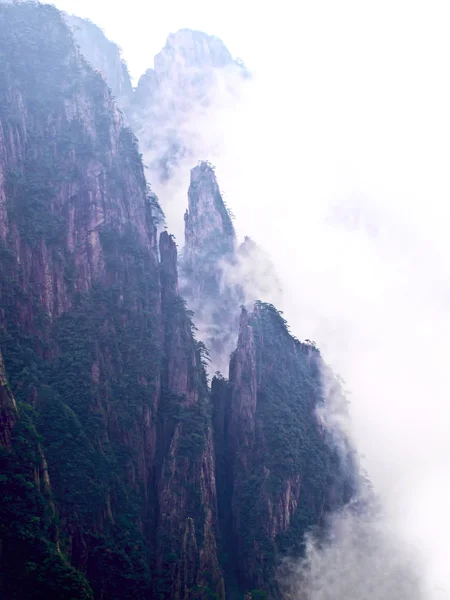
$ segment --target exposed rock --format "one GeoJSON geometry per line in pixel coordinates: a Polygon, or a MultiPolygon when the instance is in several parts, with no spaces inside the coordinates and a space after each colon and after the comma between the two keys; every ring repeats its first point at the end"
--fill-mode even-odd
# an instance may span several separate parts
{"type": "MultiPolygon", "coordinates": [[[[155,221],[156,200],[147,187],[135,137],[126,127],[104,81],[80,55],[60,14],[53,7],[31,4],[0,7],[0,44],[4,58],[0,75],[0,231],[1,237],[0,286],[2,346],[9,383],[17,398],[34,406],[34,416],[18,415],[0,363],[0,445],[12,447],[11,430],[16,420],[37,434],[28,441],[36,464],[29,467],[19,440],[14,448],[14,460],[24,460],[24,474],[61,524],[57,536],[46,530],[45,519],[38,517],[43,526],[27,533],[32,545],[19,554],[13,570],[4,558],[14,559],[18,541],[12,532],[8,540],[9,553],[3,554],[0,572],[18,573],[6,582],[11,589],[49,595],[24,569],[26,561],[34,560],[41,570],[47,555],[30,556],[38,535],[47,541],[54,561],[59,554],[71,570],[86,574],[98,598],[150,597],[156,587],[166,594],[170,591],[149,575],[165,558],[165,537],[174,535],[173,552],[182,552],[182,529],[188,518],[192,518],[199,536],[195,580],[211,579],[213,587],[223,589],[214,542],[216,499],[211,429],[204,407],[208,394],[201,353],[192,335],[192,325],[178,294],[175,243],[167,236],[161,235],[161,267],[158,262],[155,221]],[[193,440],[196,454],[189,459],[184,453],[193,440]],[[180,504],[172,502],[181,493],[180,504]]],[[[80,573],[80,591],[87,585],[80,573]]]]}
{"type": "Polygon", "coordinates": [[[191,324],[184,310],[184,302],[178,294],[177,255],[175,240],[165,232],[160,235],[161,275],[161,290],[163,306],[163,313],[165,317],[165,355],[167,387],[170,392],[180,397],[186,405],[190,406],[198,402],[199,394],[197,382],[197,373],[201,366],[192,341],[191,324]]]}
{"type": "Polygon", "coordinates": [[[245,464],[249,455],[253,448],[255,429],[256,424],[255,420],[258,388],[257,383],[257,372],[256,351],[254,335],[254,329],[250,326],[247,310],[242,310],[237,348],[233,355],[230,367],[230,380],[232,384],[231,404],[230,408],[231,414],[228,432],[230,445],[236,458],[245,464]]]}
{"type": "Polygon", "coordinates": [[[236,344],[240,305],[244,298],[239,282],[232,286],[224,286],[225,273],[232,268],[235,260],[236,237],[232,221],[223,201],[212,167],[206,161],[191,170],[191,181],[188,193],[188,209],[185,215],[185,242],[182,261],[182,292],[194,314],[200,338],[204,341],[210,351],[212,371],[227,372],[229,357],[236,344]]]}
{"type": "Polygon", "coordinates": [[[133,91],[126,65],[122,59],[119,47],[107,38],[101,29],[88,20],[66,15],[66,18],[83,53],[92,65],[102,73],[125,114],[140,139],[142,150],[154,184],[163,183],[178,173],[180,168],[208,153],[206,149],[214,147],[215,140],[210,140],[211,134],[206,134],[207,125],[217,109],[226,103],[233,104],[239,95],[241,85],[251,75],[240,60],[235,60],[220,38],[186,28],[170,34],[164,47],[154,58],[154,68],[150,68],[140,77],[137,87],[133,91]]]}
{"type": "Polygon", "coordinates": [[[161,475],[158,485],[158,571],[172,582],[171,597],[177,600],[187,598],[193,586],[212,589],[224,600],[224,586],[216,551],[215,532],[217,516],[217,503],[215,477],[215,463],[211,424],[208,417],[208,391],[200,353],[193,342],[190,320],[184,311],[183,301],[178,295],[176,246],[172,237],[164,231],[160,237],[161,271],[163,310],[165,317],[165,356],[166,368],[164,381],[162,421],[160,432],[160,439],[162,458],[161,475]],[[182,548],[179,560],[168,563],[164,556],[177,553],[182,548]]]}
{"type": "Polygon", "coordinates": [[[219,295],[221,286],[220,261],[232,260],[236,245],[236,236],[230,216],[224,204],[212,167],[207,162],[203,162],[191,170],[191,181],[188,193],[188,209],[185,214],[185,245],[183,255],[183,266],[193,294],[204,295],[219,295]]]}
{"type": "Polygon", "coordinates": [[[281,315],[270,305],[258,303],[252,313],[242,310],[238,344],[230,363],[230,384],[215,378],[212,389],[214,408],[213,420],[216,438],[225,449],[225,453],[218,453],[217,476],[219,495],[219,513],[222,527],[232,527],[233,532],[225,542],[230,552],[232,547],[236,558],[229,568],[241,583],[241,589],[263,590],[272,598],[278,595],[274,574],[276,553],[301,554],[304,534],[312,527],[321,525],[326,514],[349,501],[356,489],[354,456],[348,444],[338,448],[327,433],[323,437],[317,422],[317,410],[323,403],[321,371],[324,366],[317,350],[292,338],[281,315]]]}
{"type": "MultiPolygon", "coordinates": [[[[0,595],[10,598],[71,598],[75,600],[157,598],[176,600],[241,597],[249,590],[264,590],[274,599],[280,595],[274,579],[274,562],[285,553],[301,554],[305,530],[323,523],[325,513],[345,503],[352,493],[351,458],[337,454],[325,420],[317,422],[318,407],[322,406],[321,357],[315,347],[295,341],[275,307],[259,302],[251,313],[238,307],[253,300],[255,286],[245,261],[256,261],[257,252],[249,239],[240,247],[210,164],[202,163],[192,170],[183,265],[183,289],[195,311],[202,342],[195,339],[192,318],[179,292],[175,238],[164,232],[157,243],[158,203],[147,185],[136,139],[125,123],[103,79],[83,57],[59,11],[49,5],[19,3],[0,4],[0,351],[0,507],[0,595]],[[209,390],[205,367],[208,357],[206,342],[215,361],[226,363],[231,350],[230,382],[218,376],[209,390]]],[[[154,86],[167,77],[179,87],[190,81],[197,101],[214,70],[226,68],[231,58],[218,40],[187,31],[174,35],[155,64],[154,86]],[[190,68],[213,71],[194,80],[190,68]]],[[[114,48],[112,62],[106,57],[105,70],[119,71],[119,58],[114,48]]],[[[103,39],[94,52],[102,53],[103,39]]]]}
{"type": "Polygon", "coordinates": [[[191,170],[191,181],[188,193],[188,209],[185,214],[185,244],[182,256],[182,292],[194,314],[200,338],[206,343],[211,355],[211,372],[220,371],[227,374],[230,355],[235,348],[239,329],[240,310],[242,305],[251,308],[256,300],[281,299],[281,289],[272,263],[260,248],[248,237],[238,246],[232,220],[219,189],[213,167],[206,162],[202,162],[191,170]]]}
{"type": "Polygon", "coordinates": [[[121,106],[126,107],[132,98],[133,90],[129,73],[126,64],[122,58],[119,47],[113,42],[109,40],[101,29],[96,25],[87,19],[83,19],[73,15],[63,15],[66,21],[73,32],[77,43],[83,54],[95,69],[99,70],[110,88],[115,98],[117,99],[121,106]]]}

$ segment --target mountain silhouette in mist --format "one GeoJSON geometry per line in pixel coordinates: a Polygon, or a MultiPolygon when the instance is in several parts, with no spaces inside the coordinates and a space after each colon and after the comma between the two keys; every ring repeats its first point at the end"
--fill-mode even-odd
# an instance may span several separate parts
{"type": "Polygon", "coordinates": [[[294,339],[280,311],[256,296],[264,285],[279,285],[270,262],[250,239],[238,245],[233,224],[210,163],[192,164],[179,283],[177,247],[172,236],[161,228],[161,207],[146,178],[142,154],[154,157],[148,173],[169,180],[194,152],[184,143],[194,115],[214,109],[215,92],[244,82],[250,75],[217,38],[185,29],[172,35],[134,91],[118,48],[94,24],[62,14],[51,6],[32,3],[0,4],[0,9],[0,391],[0,593],[6,599],[134,600],[155,598],[179,600],[284,597],[276,575],[283,556],[303,557],[307,532],[325,530],[328,516],[348,504],[358,491],[359,470],[355,453],[344,435],[339,446],[322,415],[328,408],[323,376],[333,381],[334,399],[343,395],[316,346],[294,339]],[[228,365],[209,381],[209,360],[228,365]]]}

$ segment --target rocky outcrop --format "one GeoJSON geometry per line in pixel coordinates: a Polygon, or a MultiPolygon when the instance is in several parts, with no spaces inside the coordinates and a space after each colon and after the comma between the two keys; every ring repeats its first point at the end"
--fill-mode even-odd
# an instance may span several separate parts
{"type": "Polygon", "coordinates": [[[300,343],[291,336],[281,315],[273,306],[258,302],[253,312],[242,311],[238,344],[231,360],[229,385],[218,379],[213,381],[214,423],[216,437],[227,450],[216,463],[219,494],[219,513],[226,527],[231,525],[233,532],[225,543],[235,552],[235,564],[229,566],[241,584],[241,589],[264,590],[270,597],[278,595],[274,574],[276,553],[301,554],[304,535],[311,527],[320,526],[327,513],[349,501],[355,491],[355,468],[351,448],[347,446],[344,456],[331,439],[324,439],[316,411],[324,402],[321,376],[322,360],[317,350],[309,345],[300,343]]]}
{"type": "Polygon", "coordinates": [[[163,384],[160,433],[161,473],[157,485],[157,500],[159,509],[157,519],[158,571],[161,575],[160,591],[177,600],[188,598],[194,591],[202,597],[209,590],[224,599],[224,584],[218,560],[215,540],[217,524],[217,502],[215,478],[215,461],[209,410],[209,394],[202,359],[201,346],[194,342],[191,322],[184,309],[184,303],[178,294],[176,245],[172,237],[163,231],[160,238],[161,272],[161,287],[165,334],[165,364],[163,384]]]}
{"type": "Polygon", "coordinates": [[[236,265],[236,235],[232,221],[222,198],[213,169],[208,163],[203,162],[191,170],[191,181],[188,193],[188,209],[185,214],[185,242],[182,261],[182,292],[194,314],[199,336],[208,347],[211,358],[211,368],[213,372],[217,370],[227,373],[229,357],[236,344],[239,319],[239,308],[244,300],[244,294],[239,281],[231,285],[226,285],[226,278],[236,265]]]}
{"type": "Polygon", "coordinates": [[[208,162],[202,162],[191,170],[191,179],[188,195],[188,209],[185,214],[185,244],[182,257],[182,284],[181,291],[194,313],[199,336],[207,345],[211,358],[211,372],[219,371],[227,375],[230,355],[235,348],[239,330],[240,309],[242,305],[251,308],[257,299],[281,299],[281,289],[274,268],[267,255],[247,236],[242,244],[238,245],[232,219],[220,192],[213,167],[208,162]]]}
{"type": "MultiPolygon", "coordinates": [[[[272,306],[257,302],[255,310],[238,312],[241,300],[249,301],[246,260],[256,260],[257,251],[248,239],[240,248],[211,166],[203,162],[192,170],[182,267],[183,285],[178,284],[177,250],[174,238],[164,231],[157,242],[158,201],[147,185],[136,138],[126,126],[104,79],[82,56],[61,14],[51,6],[32,3],[0,4],[0,354],[0,532],[0,595],[9,599],[69,598],[73,600],[157,598],[176,600],[242,597],[249,589],[253,598],[263,589],[273,599],[280,595],[274,579],[274,562],[284,553],[301,554],[304,532],[351,496],[351,460],[337,453],[324,423],[319,424],[315,414],[322,402],[321,359],[315,348],[292,339],[281,316],[272,306]],[[229,381],[220,376],[209,387],[206,371],[208,352],[205,342],[211,346],[211,355],[226,362],[233,349],[229,381]],[[191,313],[179,292],[185,290],[196,315],[198,342],[191,313]]],[[[186,32],[173,38],[155,67],[162,76],[178,81],[189,64],[221,70],[230,58],[217,41],[186,32]]]]}
{"type": "MultiPolygon", "coordinates": [[[[108,599],[150,597],[156,589],[168,598],[178,598],[176,589],[149,573],[157,573],[170,552],[181,557],[186,519],[192,519],[197,535],[195,585],[201,590],[207,586],[223,594],[223,585],[215,549],[216,504],[214,456],[208,410],[209,399],[201,347],[192,336],[192,324],[178,293],[175,245],[168,235],[161,235],[159,263],[155,221],[159,208],[145,181],[142,162],[134,135],[127,129],[103,78],[81,56],[61,15],[50,6],[27,3],[0,7],[0,43],[4,59],[0,71],[0,241],[0,300],[2,307],[1,349],[6,363],[1,365],[0,444],[13,451],[6,467],[13,474],[21,468],[26,483],[9,502],[8,513],[19,513],[29,489],[59,524],[57,529],[42,518],[40,527],[26,533],[32,544],[21,550],[21,538],[13,527],[2,542],[10,551],[0,557],[0,574],[9,573],[6,584],[10,594],[21,593],[24,597],[60,597],[87,598],[85,574],[96,596],[108,599]],[[53,577],[57,596],[51,596],[44,585],[47,551],[35,556],[32,549],[39,537],[51,549],[51,561],[63,560],[79,584],[72,591],[56,588],[62,581],[53,577]],[[31,561],[37,564],[37,582],[25,566],[31,561]],[[16,413],[10,389],[22,408],[16,413]]],[[[183,560],[176,561],[175,572],[181,572],[183,560]]]]}
{"type": "Polygon", "coordinates": [[[111,89],[113,95],[117,100],[121,107],[126,107],[132,98],[133,90],[130,77],[127,66],[121,55],[120,49],[115,43],[108,39],[102,30],[96,25],[87,19],[83,19],[74,15],[64,15],[65,20],[71,29],[78,45],[82,53],[92,66],[100,72],[111,89]]]}
{"type": "Polygon", "coordinates": [[[218,295],[221,290],[221,282],[220,261],[231,261],[236,248],[236,237],[233,224],[222,198],[213,169],[208,163],[203,162],[191,170],[191,180],[188,195],[188,208],[185,214],[185,245],[183,253],[183,267],[192,289],[192,294],[205,295],[218,295]]]}
{"type": "Polygon", "coordinates": [[[167,388],[172,393],[180,397],[186,405],[191,406],[197,403],[199,398],[198,376],[202,369],[202,365],[192,342],[192,325],[184,310],[184,302],[178,293],[177,254],[176,246],[173,237],[164,232],[160,236],[161,273],[161,288],[163,312],[165,318],[165,353],[167,388]]]}
{"type": "Polygon", "coordinates": [[[182,29],[169,35],[164,48],[154,57],[154,69],[149,69],[141,76],[136,91],[136,101],[145,106],[149,106],[149,101],[160,100],[163,94],[167,96],[176,117],[179,110],[192,109],[194,102],[206,102],[208,92],[213,84],[215,70],[224,69],[231,66],[240,67],[235,61],[223,42],[217,37],[208,35],[202,32],[188,29],[182,29]]]}
{"type": "Polygon", "coordinates": [[[88,60],[105,78],[127,119],[140,140],[141,148],[152,180],[164,197],[163,203],[170,202],[170,196],[165,194],[164,184],[201,157],[207,156],[218,140],[212,139],[209,125],[217,111],[237,102],[243,83],[251,76],[241,61],[234,59],[220,38],[188,29],[182,29],[169,35],[164,48],[154,58],[154,67],[150,68],[140,77],[137,87],[133,91],[126,65],[122,59],[119,47],[107,38],[102,30],[88,20],[65,15],[82,52],[88,60]]]}
{"type": "Polygon", "coordinates": [[[246,465],[248,453],[252,448],[255,434],[257,395],[258,390],[256,352],[254,329],[250,325],[247,311],[243,308],[241,318],[237,348],[233,355],[230,367],[230,380],[232,387],[230,409],[230,416],[228,428],[228,441],[229,449],[235,455],[231,462],[238,460],[246,465]]]}
{"type": "MultiPolygon", "coordinates": [[[[5,280],[12,282],[28,295],[28,303],[23,298],[17,309],[23,311],[23,318],[30,313],[30,283],[41,305],[50,316],[58,316],[70,306],[72,292],[87,292],[95,281],[105,276],[104,255],[100,239],[101,231],[112,227],[124,232],[132,222],[141,243],[149,249],[155,248],[155,232],[150,221],[143,170],[130,168],[129,160],[139,160],[133,135],[124,127],[119,111],[101,77],[88,67],[71,42],[66,26],[60,17],[46,19],[45,8],[37,12],[31,4],[18,7],[4,7],[4,13],[12,12],[10,19],[4,18],[4,28],[11,23],[12,30],[5,34],[3,41],[6,51],[6,63],[1,75],[1,104],[5,107],[0,120],[0,236],[6,258],[2,263],[5,280]],[[46,52],[38,57],[33,53],[32,39],[27,47],[14,34],[19,12],[34,11],[36,24],[42,28],[42,36],[47,38],[46,52]],[[14,49],[23,53],[23,63],[13,61],[14,49]],[[55,172],[65,176],[54,177],[55,172]]],[[[5,304],[8,291],[3,283],[0,292],[0,300],[5,304]]]]}

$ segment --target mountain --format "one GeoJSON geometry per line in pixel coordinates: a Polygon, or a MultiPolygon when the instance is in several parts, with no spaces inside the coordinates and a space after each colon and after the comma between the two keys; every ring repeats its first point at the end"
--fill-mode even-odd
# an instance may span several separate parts
{"type": "MultiPolygon", "coordinates": [[[[338,448],[316,412],[327,408],[321,374],[326,367],[317,349],[294,339],[276,308],[260,301],[249,311],[234,302],[245,286],[231,289],[229,303],[238,328],[227,380],[217,375],[209,385],[207,370],[209,339],[196,339],[196,329],[180,291],[187,285],[210,306],[221,301],[219,262],[229,260],[230,268],[253,249],[248,240],[239,250],[231,221],[209,164],[193,168],[180,287],[175,239],[167,232],[156,232],[161,209],[145,178],[139,147],[103,77],[82,54],[63,16],[52,6],[30,3],[0,4],[0,366],[0,595],[8,600],[68,598],[72,600],[207,599],[281,597],[276,578],[278,560],[285,555],[301,555],[305,531],[325,524],[325,515],[346,503],[355,492],[358,472],[351,448],[338,448]],[[201,259],[214,247],[217,253],[201,273],[201,259]]],[[[98,53],[105,52],[104,65],[121,73],[121,61],[99,42],[98,53]]],[[[230,326],[221,307],[213,321],[222,337],[230,326]]],[[[219,46],[209,54],[214,65],[222,60],[219,46]]]]}
{"type": "Polygon", "coordinates": [[[280,556],[299,556],[303,553],[305,532],[324,523],[325,515],[349,502],[358,489],[356,461],[349,443],[338,451],[329,432],[317,417],[317,411],[324,403],[322,373],[326,368],[317,349],[292,337],[282,316],[272,305],[258,302],[251,314],[242,309],[237,347],[231,358],[229,382],[220,377],[212,381],[213,417],[216,445],[219,518],[227,535],[222,545],[229,562],[225,563],[244,589],[257,588],[266,591],[269,597],[278,597],[279,593],[274,575],[280,556]]]}
{"type": "Polygon", "coordinates": [[[241,62],[233,59],[227,48],[219,38],[197,31],[183,29],[169,35],[165,47],[155,56],[154,67],[141,76],[135,94],[132,121],[142,145],[143,152],[154,179],[164,181],[174,176],[180,165],[195,162],[214,141],[210,126],[211,110],[216,111],[221,104],[228,103],[237,96],[240,88],[250,74],[241,62]]]}
{"type": "Polygon", "coordinates": [[[194,313],[199,335],[209,349],[213,372],[217,370],[227,374],[230,355],[236,346],[239,328],[240,308],[243,304],[249,309],[257,299],[268,295],[269,290],[272,297],[281,295],[280,285],[273,266],[258,246],[247,237],[242,244],[238,244],[232,219],[222,197],[213,167],[204,161],[191,170],[191,178],[188,194],[188,208],[185,214],[185,241],[181,263],[182,281],[182,293],[194,313]]]}
{"type": "MultiPolygon", "coordinates": [[[[163,208],[171,209],[174,194],[178,189],[185,172],[192,171],[188,196],[188,209],[185,215],[185,240],[181,265],[181,292],[194,312],[198,334],[208,347],[211,360],[208,370],[213,373],[217,370],[227,374],[229,357],[236,345],[239,326],[240,305],[250,308],[258,298],[275,302],[281,300],[281,287],[273,266],[261,247],[248,238],[238,244],[231,215],[223,200],[212,165],[202,159],[194,169],[189,168],[195,157],[209,151],[213,138],[211,122],[216,121],[222,105],[238,99],[241,88],[251,76],[241,61],[235,60],[220,38],[186,28],[169,35],[165,46],[154,59],[154,69],[148,69],[132,94],[115,92],[127,120],[138,134],[149,174],[159,187],[163,208]]],[[[114,92],[118,76],[125,69],[119,48],[105,36],[101,29],[90,22],[79,18],[65,16],[82,51],[102,74],[114,92]],[[107,63],[102,56],[110,57],[107,63]]]]}
{"type": "Polygon", "coordinates": [[[65,20],[73,32],[77,42],[85,57],[95,69],[99,70],[107,82],[114,96],[121,105],[126,106],[133,94],[133,89],[130,77],[126,63],[122,58],[120,50],[116,44],[108,39],[99,27],[87,19],[83,19],[74,15],[64,15],[65,20]]]}
{"type": "Polygon", "coordinates": [[[136,89],[132,89],[127,69],[118,46],[107,38],[102,30],[88,20],[66,15],[66,19],[81,50],[95,69],[100,71],[118,100],[127,120],[140,140],[140,147],[153,182],[165,194],[164,185],[171,179],[177,177],[179,171],[201,159],[221,141],[224,132],[219,123],[217,131],[213,132],[211,126],[212,118],[218,111],[227,109],[238,101],[245,82],[251,78],[251,74],[241,61],[233,58],[223,42],[218,38],[199,31],[183,29],[169,35],[165,46],[153,59],[154,67],[148,69],[139,79],[136,89]]]}

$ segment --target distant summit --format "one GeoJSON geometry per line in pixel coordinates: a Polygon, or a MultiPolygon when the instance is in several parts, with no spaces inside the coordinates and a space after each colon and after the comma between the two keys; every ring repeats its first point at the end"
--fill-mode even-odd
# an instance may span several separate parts
{"type": "Polygon", "coordinates": [[[202,161],[192,170],[188,196],[188,209],[185,214],[185,245],[180,263],[182,279],[181,292],[194,312],[199,335],[209,349],[211,361],[211,370],[227,373],[230,355],[236,346],[242,305],[251,309],[256,299],[277,298],[281,297],[281,288],[274,268],[263,251],[249,237],[239,246],[231,217],[222,197],[213,168],[209,163],[202,161]]]}
{"type": "Polygon", "coordinates": [[[137,87],[133,89],[126,64],[122,58],[120,48],[113,42],[109,40],[101,29],[88,20],[66,15],[65,17],[82,52],[95,69],[99,70],[111,89],[128,122],[133,128],[138,137],[145,162],[149,169],[149,177],[153,184],[164,183],[175,176],[179,168],[188,169],[199,160],[211,157],[212,149],[222,137],[220,126],[215,139],[209,126],[219,110],[235,105],[244,81],[252,76],[240,59],[234,59],[222,40],[215,36],[186,28],[170,34],[164,47],[153,59],[154,66],[140,76],[137,87]]]}
{"type": "Polygon", "coordinates": [[[209,125],[215,113],[221,106],[234,104],[241,85],[251,75],[241,61],[234,59],[224,43],[217,37],[188,29],[183,29],[169,35],[164,48],[155,56],[153,69],[148,69],[140,78],[134,96],[132,122],[141,143],[146,161],[155,180],[168,181],[184,161],[193,162],[210,156],[210,149],[213,143],[209,125]]]}
{"type": "Polygon", "coordinates": [[[205,68],[209,67],[214,68],[222,68],[234,62],[231,54],[221,39],[215,36],[209,35],[203,32],[187,29],[181,29],[175,33],[171,33],[168,37],[164,48],[155,58],[155,71],[159,73],[166,73],[173,69],[174,66],[180,66],[187,67],[192,66],[205,68]]]}

